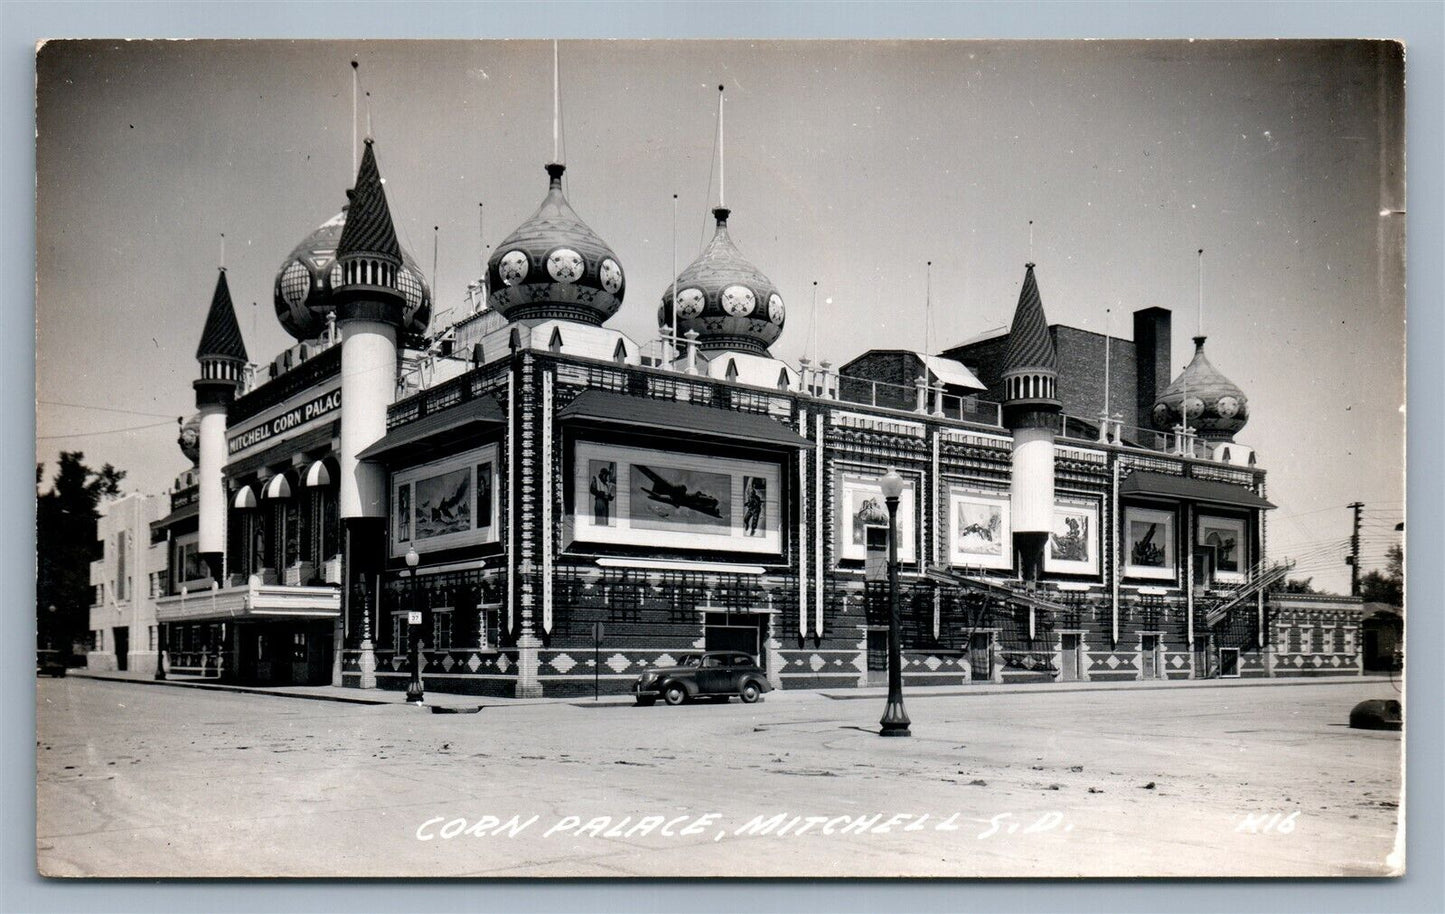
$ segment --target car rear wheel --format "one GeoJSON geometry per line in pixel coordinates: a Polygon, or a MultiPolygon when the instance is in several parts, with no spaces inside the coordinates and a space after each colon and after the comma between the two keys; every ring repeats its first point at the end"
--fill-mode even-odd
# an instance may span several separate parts
{"type": "Polygon", "coordinates": [[[761,696],[761,691],[758,685],[751,681],[744,684],[739,694],[741,701],[745,703],[754,703],[758,701],[761,696]]]}
{"type": "Polygon", "coordinates": [[[685,689],[681,686],[677,684],[671,684],[665,690],[663,694],[664,701],[669,705],[677,706],[683,703],[687,697],[685,689]]]}

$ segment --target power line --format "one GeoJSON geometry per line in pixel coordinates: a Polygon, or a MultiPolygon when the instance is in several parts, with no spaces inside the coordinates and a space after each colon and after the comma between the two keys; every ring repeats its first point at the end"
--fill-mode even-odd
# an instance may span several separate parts
{"type": "Polygon", "coordinates": [[[174,414],[163,414],[110,407],[81,404],[57,401],[37,400],[37,404],[110,412],[161,418],[174,418],[174,414]]]}
{"type": "Polygon", "coordinates": [[[173,421],[144,425],[125,428],[78,433],[63,435],[37,436],[37,441],[55,440],[132,432],[172,425],[173,421]]]}

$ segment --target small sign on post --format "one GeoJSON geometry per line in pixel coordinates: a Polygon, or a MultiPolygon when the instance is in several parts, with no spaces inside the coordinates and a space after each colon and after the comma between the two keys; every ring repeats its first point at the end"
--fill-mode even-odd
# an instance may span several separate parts
{"type": "Polygon", "coordinates": [[[422,624],[422,612],[413,610],[408,612],[407,621],[409,625],[418,625],[422,624]]]}

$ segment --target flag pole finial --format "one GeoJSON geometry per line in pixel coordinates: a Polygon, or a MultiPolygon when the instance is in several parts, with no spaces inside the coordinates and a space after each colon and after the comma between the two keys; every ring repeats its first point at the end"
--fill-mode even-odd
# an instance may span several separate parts
{"type": "Polygon", "coordinates": [[[726,208],[725,197],[725,150],[724,127],[724,85],[719,84],[718,119],[719,180],[719,208],[726,208]]]}

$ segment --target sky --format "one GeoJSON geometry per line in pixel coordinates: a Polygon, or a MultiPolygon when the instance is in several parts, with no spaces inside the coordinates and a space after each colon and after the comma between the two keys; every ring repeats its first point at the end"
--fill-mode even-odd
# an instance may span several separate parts
{"type": "MultiPolygon", "coordinates": [[[[1401,61],[1391,45],[1359,42],[844,42],[562,41],[559,52],[568,200],[616,253],[628,277],[626,301],[609,324],[643,342],[656,338],[657,301],[674,274],[673,193],[678,195],[676,267],[686,266],[706,240],[718,191],[715,155],[717,84],[726,84],[725,179],[734,242],[782,290],[789,318],[773,354],[847,361],[871,347],[938,350],[1009,322],[1027,261],[1033,259],[1048,320],[1098,331],[1129,337],[1129,312],[1154,305],[1174,310],[1174,373],[1187,363],[1201,318],[1211,362],[1249,395],[1251,419],[1237,440],[1255,448],[1268,474],[1270,556],[1301,556],[1298,576],[1344,591],[1351,501],[1365,502],[1364,568],[1381,567],[1404,510],[1404,232],[1401,61]],[[1206,249],[1201,310],[1197,249],[1206,249]],[[815,348],[811,289],[818,282],[815,348]]],[[[193,414],[194,355],[222,256],[251,359],[267,362],[289,343],[271,307],[274,274],[295,244],[340,208],[353,175],[351,60],[358,60],[380,167],[402,242],[430,273],[435,226],[439,322],[459,316],[487,251],[533,212],[547,189],[543,165],[552,158],[552,45],[546,42],[51,42],[37,57],[37,463],[72,449],[126,470],[129,491],[163,492],[187,464],[175,443],[175,417],[193,414]]]]}

